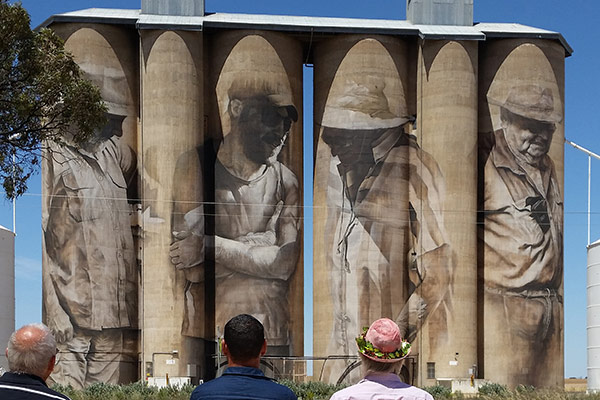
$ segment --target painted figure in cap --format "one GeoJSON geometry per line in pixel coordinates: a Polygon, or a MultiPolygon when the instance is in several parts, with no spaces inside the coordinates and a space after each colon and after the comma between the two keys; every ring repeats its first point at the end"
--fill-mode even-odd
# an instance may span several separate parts
{"type": "MultiPolygon", "coordinates": [[[[331,342],[327,350],[328,354],[351,354],[353,346],[352,333],[376,318],[384,316],[397,322],[404,337],[413,340],[426,319],[435,326],[434,332],[446,332],[447,312],[450,302],[450,285],[452,274],[452,252],[446,240],[441,217],[441,199],[444,179],[435,160],[419,148],[415,137],[405,132],[410,126],[398,73],[393,64],[382,70],[386,64],[375,58],[362,67],[350,62],[350,72],[344,73],[343,64],[337,71],[344,78],[334,81],[323,115],[321,139],[328,145],[332,155],[327,192],[328,219],[325,231],[334,312],[331,342]],[[393,75],[387,83],[383,77],[393,75]]],[[[364,40],[354,46],[386,50],[375,40],[364,40]]],[[[433,347],[439,343],[440,337],[431,338],[433,347]]],[[[331,367],[331,374],[340,369],[340,365],[331,367]]],[[[357,379],[356,373],[351,373],[349,381],[357,379]]]]}
{"type": "Polygon", "coordinates": [[[81,65],[88,78],[98,85],[107,108],[106,124],[85,143],[78,145],[66,140],[63,144],[47,143],[43,159],[43,213],[42,220],[44,255],[43,281],[44,319],[56,338],[58,345],[57,365],[49,379],[78,388],[97,382],[118,383],[135,379],[137,366],[138,288],[138,267],[132,227],[132,217],[137,196],[137,156],[123,136],[135,134],[131,129],[135,111],[126,75],[119,61],[103,52],[107,48],[91,40],[97,51],[89,51],[81,65]]]}
{"type": "Polygon", "coordinates": [[[293,172],[279,161],[278,157],[294,122],[299,118],[290,96],[274,85],[241,77],[233,82],[228,91],[229,102],[227,110],[230,120],[230,131],[225,133],[218,149],[211,143],[184,154],[178,160],[175,175],[176,179],[192,183],[189,187],[175,189],[172,222],[174,238],[170,251],[171,262],[186,273],[186,310],[182,333],[189,336],[211,338],[215,332],[204,332],[205,261],[214,262],[215,270],[216,309],[215,324],[220,332],[227,320],[240,313],[254,314],[263,322],[271,354],[289,355],[289,337],[288,282],[295,269],[299,254],[299,198],[298,181],[293,172]],[[206,224],[205,214],[214,218],[214,223],[206,224]]]}
{"type": "Polygon", "coordinates": [[[481,233],[484,246],[484,319],[485,333],[484,343],[488,366],[503,371],[505,384],[524,382],[537,386],[544,386],[549,372],[558,370],[552,354],[562,352],[561,323],[564,303],[560,291],[563,272],[563,203],[554,165],[548,154],[553,135],[562,118],[562,111],[551,90],[538,85],[528,84],[511,87],[504,102],[490,97],[489,102],[500,107],[501,128],[493,134],[493,145],[479,157],[485,163],[484,172],[483,210],[484,224],[481,233]],[[511,358],[501,355],[509,347],[511,358]]]}
{"type": "Polygon", "coordinates": [[[364,328],[363,333],[356,338],[356,342],[361,363],[361,371],[364,378],[354,385],[334,393],[330,400],[363,400],[384,398],[389,400],[412,399],[434,400],[429,393],[405,383],[399,378],[398,373],[404,359],[412,352],[410,343],[401,339],[400,329],[395,322],[387,318],[381,318],[372,323],[368,329],[364,328]]]}

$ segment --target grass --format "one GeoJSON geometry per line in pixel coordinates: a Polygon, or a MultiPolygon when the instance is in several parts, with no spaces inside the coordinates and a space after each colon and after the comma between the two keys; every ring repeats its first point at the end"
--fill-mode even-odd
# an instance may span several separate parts
{"type": "MultiPolygon", "coordinates": [[[[188,400],[195,386],[185,385],[181,387],[168,387],[159,389],[147,386],[143,381],[127,385],[116,385],[100,383],[90,385],[82,390],[76,390],[69,386],[55,385],[51,388],[67,395],[73,400],[188,400]]],[[[509,390],[505,386],[493,383],[488,383],[480,388],[479,394],[470,396],[460,393],[451,393],[448,388],[441,386],[431,386],[423,389],[431,393],[435,400],[600,400],[600,393],[591,394],[567,392],[556,389],[536,389],[530,386],[520,386],[513,390],[509,390]]],[[[290,388],[301,400],[328,400],[332,394],[345,386],[332,385],[321,382],[296,382],[283,379],[280,383],[290,388]]]]}
{"type": "Polygon", "coordinates": [[[507,387],[496,383],[488,383],[480,387],[478,395],[467,395],[460,393],[451,393],[450,389],[442,386],[434,386],[423,388],[433,396],[435,400],[461,400],[465,399],[470,400],[600,400],[600,393],[592,394],[573,392],[566,392],[560,389],[537,389],[532,386],[519,385],[513,390],[508,389],[507,387]]]}

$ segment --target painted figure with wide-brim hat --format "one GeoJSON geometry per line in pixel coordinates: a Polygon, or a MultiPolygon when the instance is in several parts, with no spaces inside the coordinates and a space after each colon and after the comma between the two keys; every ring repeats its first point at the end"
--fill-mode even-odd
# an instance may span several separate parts
{"type": "MultiPolygon", "coordinates": [[[[553,88],[538,82],[515,84],[507,90],[504,97],[488,96],[489,103],[499,107],[500,127],[490,137],[489,149],[481,147],[480,161],[483,165],[483,204],[482,245],[484,260],[484,323],[486,327],[484,353],[493,355],[493,364],[498,382],[510,386],[523,382],[540,387],[546,386],[559,363],[548,349],[553,349],[554,353],[561,351],[562,299],[561,288],[563,269],[563,207],[561,190],[554,163],[549,154],[553,138],[563,119],[560,99],[553,88]],[[502,351],[506,337],[511,337],[512,356],[504,358],[502,351]],[[527,318],[521,318],[522,310],[527,310],[527,318]]],[[[480,143],[484,143],[485,135],[480,134],[480,143]]]]}
{"type": "MultiPolygon", "coordinates": [[[[315,178],[316,182],[327,182],[327,227],[323,233],[333,301],[332,334],[326,353],[351,355],[355,352],[354,333],[377,318],[386,317],[398,324],[402,335],[411,340],[430,315],[439,313],[439,306],[449,292],[451,277],[451,250],[447,243],[440,213],[444,184],[442,174],[434,158],[420,148],[415,136],[405,131],[411,129],[404,87],[397,65],[386,48],[376,39],[365,39],[359,41],[351,48],[338,68],[331,85],[321,121],[321,139],[327,146],[327,152],[317,160],[328,160],[327,177],[320,175],[315,178]],[[425,275],[437,278],[424,280],[425,275]]],[[[346,371],[341,361],[326,363],[325,378],[334,381],[340,377],[350,384],[359,379],[358,370],[346,371]]],[[[445,320],[439,319],[442,331],[446,329],[445,320]]],[[[317,164],[318,175],[326,168],[317,164]]],[[[351,363],[347,362],[346,369],[352,369],[351,363]]]]}

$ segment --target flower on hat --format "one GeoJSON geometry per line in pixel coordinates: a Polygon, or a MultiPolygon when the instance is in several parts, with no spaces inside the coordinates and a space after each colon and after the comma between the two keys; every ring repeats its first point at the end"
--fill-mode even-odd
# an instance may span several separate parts
{"type": "Polygon", "coordinates": [[[359,352],[368,358],[380,362],[394,362],[399,361],[406,357],[410,352],[411,346],[409,342],[400,338],[398,326],[392,321],[386,318],[383,318],[376,321],[369,327],[364,327],[362,334],[357,337],[356,340],[359,352]]]}

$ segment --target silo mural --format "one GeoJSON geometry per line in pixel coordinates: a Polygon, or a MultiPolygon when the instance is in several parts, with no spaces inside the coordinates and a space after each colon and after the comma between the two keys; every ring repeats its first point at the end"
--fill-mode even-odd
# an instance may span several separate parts
{"type": "MultiPolygon", "coordinates": [[[[303,159],[314,158],[313,288],[313,356],[334,357],[314,367],[315,379],[353,383],[358,379],[355,338],[363,328],[382,316],[395,320],[414,347],[400,375],[419,386],[471,376],[509,385],[561,386],[563,369],[563,220],[564,58],[570,47],[543,30],[537,39],[515,38],[515,31],[500,32],[498,26],[463,26],[468,34],[437,33],[437,27],[403,26],[394,34],[385,26],[366,28],[360,24],[340,28],[278,20],[267,28],[249,20],[245,26],[268,30],[240,30],[239,21],[210,17],[191,20],[169,19],[173,30],[146,16],[91,20],[87,12],[51,22],[90,79],[99,86],[108,108],[106,126],[82,147],[49,143],[43,161],[44,319],[56,335],[60,349],[54,381],[79,387],[95,382],[131,382],[143,377],[184,377],[193,383],[213,377],[224,363],[216,347],[228,319],[240,313],[251,313],[263,322],[271,356],[303,355],[303,159]],[[314,63],[314,149],[303,149],[303,65],[314,63]]],[[[273,366],[288,374],[290,364],[273,366]]]]}
{"type": "MultiPolygon", "coordinates": [[[[331,308],[320,328],[329,333],[315,342],[315,353],[334,355],[352,355],[357,352],[354,339],[363,327],[381,316],[396,320],[407,340],[414,342],[426,319],[445,303],[450,301],[451,253],[440,214],[443,197],[444,178],[435,159],[421,149],[412,133],[407,101],[408,75],[406,46],[402,41],[377,37],[369,38],[343,37],[318,50],[315,62],[316,100],[315,114],[319,135],[315,181],[315,217],[326,222],[315,227],[315,278],[315,303],[321,304],[323,293],[329,293],[331,308]]],[[[349,361],[328,362],[326,369],[329,380],[335,381],[349,361]]],[[[355,381],[358,373],[357,369],[347,377],[355,381]]],[[[418,355],[419,343],[414,343],[414,352],[418,355]]]]}
{"type": "MultiPolygon", "coordinates": [[[[301,250],[301,193],[298,181],[300,156],[293,157],[293,153],[302,154],[293,146],[283,154],[289,136],[297,136],[291,143],[301,143],[300,131],[301,79],[297,69],[287,70],[283,59],[297,56],[293,50],[299,49],[295,43],[280,36],[238,32],[215,38],[211,48],[215,55],[211,70],[209,126],[213,129],[204,143],[181,154],[176,162],[175,177],[184,177],[189,186],[184,189],[173,187],[172,239],[170,258],[174,266],[186,273],[183,335],[213,339],[222,337],[225,323],[236,314],[245,313],[254,315],[264,324],[269,353],[275,355],[290,355],[294,349],[294,328],[291,313],[302,315],[301,307],[290,311],[293,295],[299,291],[290,287],[291,283],[301,284],[302,269],[297,267],[301,250]],[[289,53],[280,55],[281,48],[286,48],[289,53]],[[207,324],[206,318],[214,318],[213,323],[207,324]]],[[[301,330],[295,337],[299,342],[298,351],[302,351],[301,330]]]]}
{"type": "MultiPolygon", "coordinates": [[[[204,355],[213,353],[214,349],[194,335],[190,334],[190,323],[186,311],[195,306],[185,296],[190,268],[171,263],[170,250],[174,235],[171,217],[176,206],[173,202],[175,192],[181,200],[195,208],[201,199],[196,197],[196,170],[175,173],[177,161],[182,153],[201,144],[204,140],[203,61],[203,35],[197,32],[179,32],[156,30],[143,30],[141,34],[142,69],[141,73],[143,117],[142,121],[143,187],[143,224],[144,236],[143,249],[144,269],[143,273],[144,297],[144,371],[152,376],[189,376],[194,380],[206,373],[204,355]],[[172,350],[178,350],[178,358],[172,358],[172,350]]],[[[194,250],[187,256],[195,256],[199,248],[194,250]]],[[[184,232],[178,232],[179,238],[183,237],[184,232]]]]}
{"type": "Polygon", "coordinates": [[[482,248],[480,265],[483,282],[483,365],[486,378],[512,386],[523,383],[539,387],[560,385],[563,378],[563,307],[562,288],[563,266],[563,120],[564,50],[560,46],[545,42],[529,42],[512,40],[490,44],[486,49],[480,89],[481,107],[488,111],[480,114],[480,157],[482,224],[480,239],[482,248]]]}
{"type": "Polygon", "coordinates": [[[478,43],[465,41],[424,40],[419,42],[419,57],[417,75],[417,125],[416,134],[420,147],[436,160],[444,174],[446,195],[440,205],[448,242],[453,250],[452,258],[452,302],[447,302],[429,317],[419,336],[422,340],[420,361],[418,367],[420,381],[434,386],[437,378],[456,378],[470,375],[469,369],[477,368],[477,228],[477,135],[478,103],[477,99],[478,43]],[[460,162],[456,161],[459,154],[460,162]]]}
{"type": "Polygon", "coordinates": [[[137,156],[134,150],[137,140],[137,104],[136,47],[127,38],[127,33],[111,26],[81,27],[68,35],[65,47],[72,52],[84,72],[100,88],[107,107],[107,124],[80,148],[66,141],[63,146],[48,142],[44,157],[43,242],[45,251],[44,264],[44,319],[56,337],[58,345],[57,365],[51,379],[78,388],[94,382],[129,382],[137,377],[138,337],[138,293],[139,269],[132,225],[137,195],[137,156]]]}

